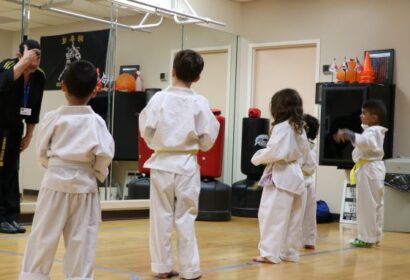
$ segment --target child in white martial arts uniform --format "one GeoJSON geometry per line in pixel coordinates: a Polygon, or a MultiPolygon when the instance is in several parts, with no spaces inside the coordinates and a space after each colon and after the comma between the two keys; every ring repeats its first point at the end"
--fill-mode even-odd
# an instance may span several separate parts
{"type": "Polygon", "coordinates": [[[95,95],[95,88],[97,80],[96,69],[92,64],[86,61],[78,61],[71,64],[65,72],[62,85],[68,104],[46,114],[40,123],[37,145],[37,155],[41,164],[46,170],[41,186],[31,232],[25,252],[20,280],[48,280],[61,234],[63,234],[66,251],[64,258],[64,279],[80,280],[93,279],[95,260],[98,225],[101,219],[99,200],[97,189],[97,179],[102,182],[106,177],[114,152],[114,142],[103,119],[92,110],[87,104],[91,97],[95,95]]]}
{"type": "Polygon", "coordinates": [[[317,119],[309,114],[305,114],[303,118],[305,123],[305,129],[306,133],[309,143],[310,150],[310,154],[309,158],[305,160],[304,156],[304,162],[302,165],[302,170],[304,174],[306,188],[304,193],[303,204],[304,206],[302,228],[302,244],[305,249],[315,249],[316,239],[317,235],[316,216],[316,191],[315,191],[313,174],[305,170],[316,169],[317,165],[317,153],[316,146],[314,141],[317,136],[319,128],[319,123],[317,119]]]}
{"type": "Polygon", "coordinates": [[[384,155],[383,145],[385,134],[388,129],[380,125],[386,115],[386,109],[384,104],[380,100],[372,99],[365,102],[362,106],[362,111],[360,117],[364,130],[362,134],[355,133],[347,129],[340,129],[334,136],[335,142],[341,142],[350,141],[355,147],[352,154],[353,160],[355,164],[351,174],[351,185],[356,183],[357,205],[357,221],[358,237],[350,243],[356,247],[371,247],[380,242],[383,236],[384,192],[385,164],[382,160],[384,155]]]}
{"type": "Polygon", "coordinates": [[[199,149],[203,151],[209,150],[216,140],[219,129],[219,123],[214,116],[207,100],[190,89],[192,83],[198,81],[204,64],[201,55],[191,50],[182,50],[175,55],[172,72],[173,82],[172,86],[155,94],[141,113],[139,117],[139,128],[142,136],[150,148],[154,150],[153,154],[143,166],[151,169],[150,212],[150,242],[151,270],[155,273],[157,278],[170,278],[179,274],[173,270],[173,262],[171,242],[172,228],[175,223],[177,234],[177,244],[180,275],[183,279],[197,279],[201,276],[200,271],[200,263],[194,225],[198,210],[198,203],[200,188],[200,174],[196,154],[199,149]]]}
{"type": "Polygon", "coordinates": [[[300,164],[303,156],[309,157],[309,146],[304,129],[302,100],[298,92],[292,89],[285,89],[273,94],[270,105],[271,114],[274,120],[270,138],[266,148],[258,150],[254,155],[251,160],[254,165],[267,164],[259,184],[263,189],[258,215],[260,232],[259,250],[261,254],[253,261],[268,263],[279,263],[283,260],[295,262],[299,261],[299,253],[302,217],[302,198],[305,187],[304,179],[300,164]]]}

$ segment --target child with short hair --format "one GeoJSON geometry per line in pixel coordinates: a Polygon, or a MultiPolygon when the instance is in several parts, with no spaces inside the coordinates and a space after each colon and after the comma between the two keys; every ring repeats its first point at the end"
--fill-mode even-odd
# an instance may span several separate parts
{"type": "Polygon", "coordinates": [[[139,127],[141,135],[149,146],[154,152],[144,166],[151,169],[150,214],[150,242],[151,270],[161,279],[174,277],[179,274],[173,270],[173,262],[171,241],[173,225],[175,224],[177,232],[178,255],[180,275],[183,279],[196,279],[201,278],[199,254],[195,234],[194,224],[198,211],[198,204],[200,188],[200,174],[196,155],[198,150],[207,151],[212,147],[217,137],[219,129],[219,123],[213,114],[206,98],[196,93],[191,89],[191,85],[199,80],[204,64],[202,57],[193,50],[182,50],[177,53],[174,59],[172,72],[173,82],[172,86],[154,95],[139,116],[139,127]]]}
{"type": "Polygon", "coordinates": [[[319,130],[319,121],[311,115],[305,114],[303,118],[305,125],[305,129],[308,141],[309,142],[310,154],[309,158],[304,157],[302,168],[304,175],[306,189],[305,189],[303,201],[303,211],[302,234],[302,244],[305,249],[315,249],[317,233],[316,218],[316,193],[314,183],[313,172],[309,172],[305,170],[315,170],[317,167],[317,153],[315,141],[319,130]]]}
{"type": "Polygon", "coordinates": [[[363,134],[355,133],[347,129],[339,129],[334,136],[334,140],[338,143],[348,141],[352,143],[355,148],[352,153],[353,160],[355,165],[351,173],[351,184],[356,184],[357,204],[357,224],[358,234],[357,238],[351,241],[351,245],[355,247],[372,247],[380,242],[383,236],[384,194],[384,190],[385,166],[383,160],[384,152],[383,147],[384,139],[387,128],[380,125],[386,115],[386,108],[383,102],[377,99],[368,99],[362,106],[360,118],[364,129],[363,134]]]}
{"type": "Polygon", "coordinates": [[[302,99],[296,90],[290,89],[283,89],[274,94],[271,100],[270,107],[273,120],[271,136],[266,148],[258,150],[254,155],[251,160],[254,165],[267,164],[259,184],[263,187],[263,190],[258,214],[260,233],[259,247],[260,255],[252,260],[257,262],[270,263],[279,263],[283,261],[299,262],[299,253],[302,216],[302,198],[305,188],[304,179],[300,164],[303,156],[309,157],[309,147],[304,128],[302,99]]]}
{"type": "Polygon", "coordinates": [[[64,74],[62,86],[68,104],[46,114],[40,123],[39,134],[37,141],[37,155],[41,164],[46,170],[41,186],[31,232],[25,252],[20,280],[30,279],[47,280],[51,269],[61,234],[63,234],[66,251],[63,262],[65,279],[93,279],[93,272],[95,265],[96,246],[98,225],[101,220],[101,215],[97,184],[97,179],[103,183],[108,173],[108,168],[114,155],[114,141],[107,128],[104,120],[91,109],[87,104],[94,95],[97,81],[96,69],[92,64],[86,61],[77,61],[69,65],[64,74]]]}

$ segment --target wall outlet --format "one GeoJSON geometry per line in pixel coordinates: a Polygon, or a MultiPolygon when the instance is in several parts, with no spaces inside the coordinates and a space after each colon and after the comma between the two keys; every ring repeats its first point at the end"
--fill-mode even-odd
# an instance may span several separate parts
{"type": "Polygon", "coordinates": [[[168,80],[168,76],[167,73],[160,73],[160,80],[163,81],[167,81],[168,80]]]}
{"type": "Polygon", "coordinates": [[[330,69],[330,65],[323,65],[322,68],[323,74],[330,75],[328,74],[333,74],[328,70],[330,69]]]}

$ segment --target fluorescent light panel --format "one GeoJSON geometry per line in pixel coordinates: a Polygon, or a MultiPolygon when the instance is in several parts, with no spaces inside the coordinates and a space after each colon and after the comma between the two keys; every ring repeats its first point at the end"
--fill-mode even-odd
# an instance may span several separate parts
{"type": "Polygon", "coordinates": [[[152,13],[156,12],[154,8],[137,3],[126,0],[113,0],[111,1],[118,4],[121,6],[128,8],[136,9],[139,11],[144,11],[152,13]]]}

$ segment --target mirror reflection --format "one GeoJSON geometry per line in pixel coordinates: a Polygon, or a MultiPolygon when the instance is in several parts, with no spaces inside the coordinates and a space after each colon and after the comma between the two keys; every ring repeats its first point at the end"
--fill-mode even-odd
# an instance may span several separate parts
{"type": "MultiPolygon", "coordinates": [[[[137,113],[155,91],[166,88],[171,82],[171,65],[174,54],[181,48],[190,48],[199,52],[205,60],[205,67],[199,83],[195,84],[194,90],[208,98],[212,108],[218,108],[225,119],[225,133],[223,145],[223,165],[220,180],[231,185],[232,177],[232,165],[230,157],[233,148],[233,139],[228,132],[233,130],[233,110],[237,36],[204,26],[188,24],[184,25],[178,24],[170,19],[165,19],[160,26],[147,32],[135,31],[117,27],[115,33],[116,37],[114,46],[113,77],[105,77],[117,80],[121,71],[129,66],[138,66],[139,83],[135,83],[135,92],[126,92],[121,89],[112,93],[111,100],[107,100],[108,96],[103,87],[92,102],[94,111],[99,111],[110,127],[117,146],[109,177],[106,183],[100,184],[99,191],[101,200],[123,200],[136,198],[126,185],[139,175],[137,146],[137,113]]],[[[108,29],[109,25],[84,20],[37,9],[31,8],[31,21],[24,22],[27,28],[25,34],[39,42],[41,37],[108,29]],[[42,19],[47,20],[50,25],[38,24],[42,19]]],[[[21,154],[19,176],[23,202],[35,202],[44,172],[37,162],[33,141],[26,151],[21,154]]],[[[3,42],[11,42],[0,50],[1,58],[12,57],[21,38],[20,26],[16,25],[7,29],[1,25],[0,36],[3,42]]],[[[40,118],[48,111],[58,108],[66,102],[61,90],[48,90],[44,92],[40,118]]],[[[129,11],[114,11],[115,16],[119,16],[122,24],[134,24],[143,18],[143,14],[131,15],[129,11]]],[[[108,19],[114,14],[109,7],[87,8],[95,13],[108,19]]],[[[14,3],[2,3],[2,5],[19,10],[19,6],[14,3]]],[[[152,18],[147,23],[157,22],[159,18],[152,18]]],[[[33,140],[38,136],[35,130],[33,140]]],[[[101,71],[100,75],[109,74],[101,71]]]]}

